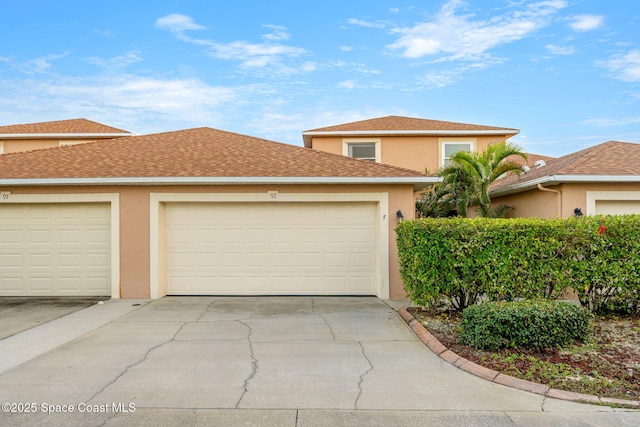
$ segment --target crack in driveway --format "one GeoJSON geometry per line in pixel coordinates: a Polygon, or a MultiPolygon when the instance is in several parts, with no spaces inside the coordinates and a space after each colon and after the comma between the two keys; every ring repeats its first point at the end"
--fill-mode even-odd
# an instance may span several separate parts
{"type": "Polygon", "coordinates": [[[118,375],[114,379],[103,386],[102,389],[97,392],[92,396],[85,402],[90,402],[103,392],[110,386],[114,384],[131,369],[137,366],[146,361],[150,354],[155,350],[171,342],[175,341],[176,337],[185,326],[187,324],[193,322],[184,322],[177,330],[170,339],[155,345],[147,349],[147,350],[141,359],[125,367],[123,371],[118,375]]]}
{"type": "Polygon", "coordinates": [[[369,368],[365,372],[361,374],[358,384],[358,395],[355,400],[354,405],[354,409],[358,409],[358,402],[361,397],[362,393],[362,385],[364,381],[364,377],[372,371],[374,367],[370,359],[366,354],[364,347],[361,341],[358,341],[363,356],[369,364],[369,368]]]}
{"type": "Polygon", "coordinates": [[[253,346],[251,338],[253,331],[250,325],[240,320],[236,321],[243,325],[247,328],[249,332],[247,338],[249,345],[250,353],[252,361],[252,368],[250,373],[248,377],[244,381],[243,387],[243,391],[240,397],[235,406],[237,410],[248,390],[249,383],[256,373],[258,368],[258,361],[255,357],[253,346]]]}

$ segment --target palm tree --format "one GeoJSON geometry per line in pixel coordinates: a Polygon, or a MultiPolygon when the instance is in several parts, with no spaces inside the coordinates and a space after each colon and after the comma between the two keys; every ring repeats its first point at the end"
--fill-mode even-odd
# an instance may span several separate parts
{"type": "Polygon", "coordinates": [[[443,180],[436,185],[433,193],[427,196],[424,201],[430,211],[436,213],[432,216],[445,216],[439,214],[456,209],[458,216],[467,217],[467,206],[476,206],[477,213],[483,217],[502,217],[510,207],[503,205],[492,207],[489,195],[489,187],[496,179],[510,172],[518,174],[522,171],[522,165],[508,157],[513,156],[518,156],[526,160],[527,156],[518,145],[504,141],[490,145],[483,153],[473,152],[458,152],[452,155],[450,164],[437,173],[443,180]]]}

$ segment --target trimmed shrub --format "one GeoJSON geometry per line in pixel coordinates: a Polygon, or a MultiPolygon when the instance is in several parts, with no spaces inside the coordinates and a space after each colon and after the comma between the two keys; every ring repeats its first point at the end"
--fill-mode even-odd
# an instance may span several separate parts
{"type": "Polygon", "coordinates": [[[570,225],[573,230],[571,242],[568,246],[567,257],[568,263],[567,268],[570,272],[571,284],[577,293],[582,304],[591,311],[597,313],[607,313],[636,314],[640,313],[640,216],[611,216],[591,217],[586,220],[573,220],[570,225]]]}
{"type": "Polygon", "coordinates": [[[447,299],[455,309],[460,310],[484,300],[496,301],[546,297],[554,298],[562,294],[569,284],[561,274],[565,245],[562,238],[568,229],[562,223],[550,221],[526,219],[449,218],[451,219],[424,219],[402,222],[397,230],[401,274],[409,297],[418,304],[429,307],[437,307],[447,299]]]}
{"type": "Polygon", "coordinates": [[[458,311],[483,301],[509,301],[540,298],[555,299],[570,287],[576,291],[582,304],[594,313],[613,312],[640,313],[640,215],[619,216],[592,216],[577,218],[545,220],[541,219],[429,218],[402,222],[396,230],[401,274],[408,296],[419,305],[432,308],[440,307],[444,302],[458,311]]]}
{"type": "Polygon", "coordinates": [[[525,301],[477,304],[464,310],[459,340],[463,344],[489,350],[497,350],[501,348],[515,348],[540,349],[565,346],[576,341],[584,341],[588,338],[590,331],[590,313],[585,309],[567,302],[538,300],[540,301],[525,301]]]}

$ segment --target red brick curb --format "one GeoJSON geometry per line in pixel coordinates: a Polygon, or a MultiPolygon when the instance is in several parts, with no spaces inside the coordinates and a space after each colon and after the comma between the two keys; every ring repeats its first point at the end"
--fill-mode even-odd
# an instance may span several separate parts
{"type": "Polygon", "coordinates": [[[626,405],[630,407],[640,408],[640,401],[627,400],[601,397],[553,389],[544,385],[513,377],[479,365],[460,356],[448,349],[408,312],[405,307],[401,307],[397,312],[422,342],[435,354],[452,365],[474,375],[492,382],[513,388],[553,398],[581,403],[585,403],[626,405]]]}

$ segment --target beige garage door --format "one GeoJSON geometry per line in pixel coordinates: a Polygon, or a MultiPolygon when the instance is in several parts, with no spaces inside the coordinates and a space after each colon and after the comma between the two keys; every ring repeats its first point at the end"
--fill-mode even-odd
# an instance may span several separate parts
{"type": "Polygon", "coordinates": [[[372,203],[279,203],[275,204],[251,203],[181,203],[165,205],[165,263],[167,295],[251,295],[374,295],[378,278],[377,254],[376,205],[372,203]]]}
{"type": "Polygon", "coordinates": [[[640,214],[640,200],[596,200],[596,214],[609,215],[638,214],[640,214]]]}
{"type": "Polygon", "coordinates": [[[74,204],[0,204],[0,296],[110,296],[110,204],[74,204]]]}

